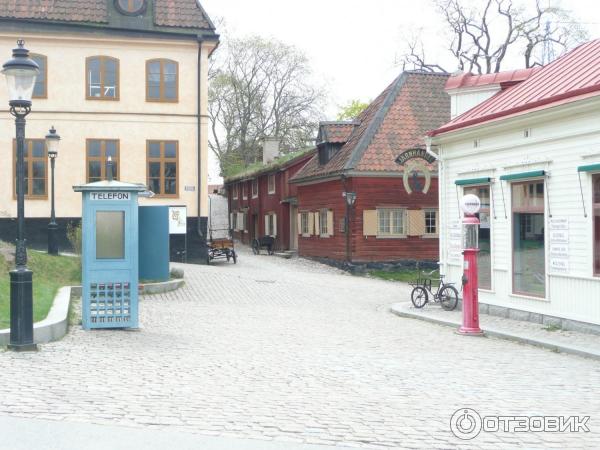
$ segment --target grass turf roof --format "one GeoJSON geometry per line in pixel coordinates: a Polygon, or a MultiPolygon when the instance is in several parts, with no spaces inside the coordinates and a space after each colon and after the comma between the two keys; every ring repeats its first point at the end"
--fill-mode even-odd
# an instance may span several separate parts
{"type": "Polygon", "coordinates": [[[263,164],[262,162],[258,162],[245,166],[239,165],[231,165],[224,175],[224,179],[225,183],[241,180],[282,168],[284,166],[288,163],[296,159],[315,151],[315,148],[311,148],[285,154],[273,161],[267,164],[263,164]]]}

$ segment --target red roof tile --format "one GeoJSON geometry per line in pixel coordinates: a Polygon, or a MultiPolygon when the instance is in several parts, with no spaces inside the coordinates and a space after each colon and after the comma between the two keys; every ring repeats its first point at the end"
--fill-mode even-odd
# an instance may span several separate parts
{"type": "MultiPolygon", "coordinates": [[[[108,4],[111,0],[0,0],[0,17],[6,18],[69,22],[109,23],[108,4]]],[[[209,18],[197,0],[148,0],[149,2],[154,1],[154,23],[159,26],[183,28],[208,29],[215,30],[209,18]]]]}
{"type": "Polygon", "coordinates": [[[500,92],[439,128],[429,132],[431,136],[510,116],[517,115],[574,101],[586,97],[600,95],[600,40],[594,40],[580,46],[537,71],[523,82],[500,92]]]}
{"type": "Polygon", "coordinates": [[[418,147],[423,149],[425,132],[438,124],[444,123],[450,118],[450,98],[443,90],[448,74],[430,74],[415,72],[404,72],[373,101],[357,118],[358,122],[346,144],[337,152],[327,164],[320,166],[317,154],[294,176],[293,181],[342,173],[353,170],[364,172],[400,172],[403,168],[394,161],[406,149],[418,147]]]}
{"type": "Polygon", "coordinates": [[[320,122],[319,133],[317,140],[318,143],[324,142],[333,143],[346,143],[358,122],[340,121],[335,122],[320,122]]]}
{"type": "Polygon", "coordinates": [[[0,17],[22,19],[50,20],[104,23],[108,21],[107,0],[0,0],[0,17]]]}

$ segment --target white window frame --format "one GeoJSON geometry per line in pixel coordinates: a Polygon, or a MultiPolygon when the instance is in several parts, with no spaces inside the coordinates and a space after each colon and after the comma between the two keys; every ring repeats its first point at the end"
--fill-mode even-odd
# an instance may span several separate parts
{"type": "Polygon", "coordinates": [[[408,225],[407,220],[407,209],[398,207],[377,207],[377,238],[403,238],[407,237],[407,229],[408,225]],[[402,233],[394,233],[395,223],[394,212],[402,212],[402,233]],[[385,213],[389,214],[389,221],[390,223],[389,228],[389,232],[382,231],[380,214],[385,213]]]}
{"type": "Polygon", "coordinates": [[[233,213],[232,218],[232,222],[231,226],[234,231],[237,231],[238,229],[237,219],[238,215],[237,211],[233,213]]]}
{"type": "Polygon", "coordinates": [[[319,233],[320,237],[329,237],[328,222],[328,209],[320,209],[319,212],[319,233]]]}
{"type": "Polygon", "coordinates": [[[252,198],[257,198],[259,193],[259,187],[258,178],[254,178],[252,181],[251,185],[252,193],[252,198]],[[256,186],[256,190],[255,192],[255,188],[256,186]]]}
{"type": "Polygon", "coordinates": [[[276,178],[275,174],[272,174],[268,175],[268,193],[271,194],[275,194],[276,192],[276,178]]]}
{"type": "Polygon", "coordinates": [[[300,234],[304,237],[309,237],[310,235],[310,229],[309,224],[310,216],[310,212],[306,211],[301,211],[300,214],[301,219],[300,222],[300,234]]]}
{"type": "Polygon", "coordinates": [[[425,225],[425,236],[436,236],[437,238],[439,231],[439,212],[438,210],[433,208],[428,208],[430,209],[425,209],[423,210],[425,225]],[[427,215],[431,213],[435,214],[434,215],[434,227],[435,231],[433,232],[429,232],[428,229],[428,219],[427,215]]]}
{"type": "Polygon", "coordinates": [[[248,196],[247,187],[247,182],[242,182],[241,184],[242,198],[243,200],[247,200],[248,196]]]}
{"type": "Polygon", "coordinates": [[[237,183],[234,183],[232,187],[232,191],[233,191],[232,195],[232,199],[237,200],[239,197],[239,188],[237,183]]]}

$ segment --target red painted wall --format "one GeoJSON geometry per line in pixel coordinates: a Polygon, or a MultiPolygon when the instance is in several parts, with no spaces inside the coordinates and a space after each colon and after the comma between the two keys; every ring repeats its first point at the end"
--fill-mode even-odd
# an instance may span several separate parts
{"type": "Polygon", "coordinates": [[[273,211],[277,216],[277,227],[276,250],[286,250],[290,248],[290,204],[283,201],[296,196],[297,192],[297,186],[288,184],[288,180],[294,176],[307,162],[312,157],[313,153],[309,153],[304,157],[294,162],[289,166],[258,176],[259,189],[258,197],[252,198],[252,179],[236,182],[226,183],[227,193],[230,212],[237,212],[247,208],[247,232],[238,231],[234,233],[234,238],[249,245],[255,236],[260,237],[266,235],[264,216],[273,211]],[[268,194],[268,175],[274,173],[276,178],[275,183],[276,189],[274,194],[268,194]],[[233,199],[233,184],[238,184],[238,199],[233,199]],[[258,230],[254,229],[253,215],[258,216],[258,230]],[[242,192],[242,185],[246,188],[247,199],[243,199],[242,192]]]}
{"type": "MultiPolygon", "coordinates": [[[[352,262],[408,260],[406,259],[438,261],[438,238],[414,237],[386,239],[363,235],[363,210],[372,210],[378,207],[402,207],[410,209],[438,208],[438,179],[432,177],[431,184],[427,194],[415,192],[408,194],[404,188],[402,177],[359,177],[347,179],[347,190],[356,192],[357,197],[350,225],[352,262]]],[[[346,247],[345,234],[340,232],[340,225],[345,215],[345,201],[342,195],[344,188],[341,180],[298,186],[298,211],[317,211],[322,208],[333,209],[335,237],[321,238],[316,236],[306,237],[299,236],[299,252],[300,256],[323,257],[340,260],[346,258],[346,247]]]]}

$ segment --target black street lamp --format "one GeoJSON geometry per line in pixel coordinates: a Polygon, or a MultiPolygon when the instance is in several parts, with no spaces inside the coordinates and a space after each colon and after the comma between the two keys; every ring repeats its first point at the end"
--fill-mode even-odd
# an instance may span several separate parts
{"type": "Polygon", "coordinates": [[[46,135],[45,140],[48,155],[51,165],[51,218],[48,227],[48,255],[58,255],[57,230],[58,226],[56,222],[55,213],[55,180],[54,176],[55,170],[55,161],[58,155],[58,149],[60,138],[53,126],[46,135]]]}
{"type": "Polygon", "coordinates": [[[346,235],[346,258],[347,262],[351,262],[351,249],[350,240],[351,232],[350,228],[351,218],[352,209],[356,200],[356,192],[343,192],[342,194],[346,201],[346,218],[345,216],[346,225],[345,229],[346,235]]]}
{"type": "Polygon", "coordinates": [[[24,48],[24,41],[19,39],[17,48],[13,49],[12,58],[4,64],[2,72],[6,77],[8,89],[10,112],[15,118],[17,151],[17,178],[16,182],[17,204],[17,235],[15,255],[15,269],[10,272],[10,340],[9,349],[17,351],[30,351],[38,349],[33,340],[33,319],[32,272],[27,267],[27,260],[26,243],[24,233],[24,225],[25,167],[24,163],[25,141],[25,118],[31,110],[31,100],[36,78],[39,72],[39,67],[34,61],[30,59],[28,50],[24,48]]]}

